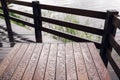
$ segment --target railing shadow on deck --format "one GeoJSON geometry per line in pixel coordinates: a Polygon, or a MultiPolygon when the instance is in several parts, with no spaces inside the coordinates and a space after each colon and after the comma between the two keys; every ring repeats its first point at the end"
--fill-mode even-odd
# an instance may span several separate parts
{"type": "Polygon", "coordinates": [[[54,24],[63,26],[69,28],[77,30],[79,30],[90,33],[95,34],[101,36],[102,36],[102,42],[100,43],[94,42],[96,46],[99,50],[100,48],[100,55],[106,67],[107,67],[108,61],[110,62],[114,70],[119,78],[120,80],[120,69],[118,65],[116,63],[111,56],[111,55],[112,48],[114,48],[120,57],[120,45],[116,42],[114,38],[116,33],[117,28],[120,29],[120,21],[118,13],[118,11],[112,10],[106,11],[108,12],[103,12],[87,10],[78,9],[70,8],[61,7],[53,6],[42,4],[41,4],[37,1],[33,1],[32,3],[28,2],[18,1],[4,0],[0,0],[2,4],[2,7],[0,7],[3,11],[3,14],[0,13],[0,16],[3,16],[5,18],[8,34],[10,43],[14,43],[13,33],[12,32],[10,20],[16,21],[17,22],[22,23],[29,26],[34,28],[35,30],[35,34],[36,42],[42,42],[42,31],[56,35],[64,38],[72,40],[78,42],[92,42],[94,41],[92,41],[75,36],[67,33],[65,33],[55,30],[43,27],[42,24],[42,22],[45,22],[54,24]],[[77,15],[88,17],[97,18],[97,19],[101,19],[105,20],[105,25],[103,30],[101,29],[93,28],[88,26],[80,25],[68,22],[57,20],[49,18],[43,17],[41,15],[41,11],[42,9],[47,10],[53,11],[60,12],[77,15]],[[15,4],[21,5],[34,8],[33,9],[33,14],[31,14],[15,10],[12,9],[8,9],[7,5],[7,1],[8,2],[15,4]],[[34,19],[34,24],[18,19],[13,17],[9,16],[9,12],[11,12],[28,17],[34,19]]]}

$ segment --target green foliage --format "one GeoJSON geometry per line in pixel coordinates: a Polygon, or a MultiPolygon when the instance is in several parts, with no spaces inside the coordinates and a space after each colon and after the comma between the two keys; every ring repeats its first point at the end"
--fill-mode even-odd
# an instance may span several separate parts
{"type": "MultiPolygon", "coordinates": [[[[12,12],[9,12],[9,14],[11,17],[20,18],[20,16],[12,12]]],[[[25,24],[24,24],[11,20],[11,22],[22,27],[25,27],[25,24]]],[[[0,13],[3,13],[3,10],[0,10],[0,13]]],[[[4,17],[0,16],[1,19],[4,19],[4,17]]]]}
{"type": "MultiPolygon", "coordinates": [[[[65,26],[53,25],[49,25],[50,28],[57,30],[62,32],[71,34],[79,37],[86,38],[90,40],[95,40],[93,41],[99,42],[100,40],[100,36],[95,36],[92,34],[86,32],[80,31],[74,29],[63,27],[65,26]]],[[[42,16],[55,18],[59,18],[58,19],[62,17],[63,20],[69,22],[73,23],[78,24],[80,23],[79,18],[77,16],[68,14],[66,15],[67,14],[63,15],[64,14],[61,15],[57,14],[56,16],[54,11],[54,13],[53,12],[51,11],[42,11],[42,16]],[[53,13],[54,15],[53,17],[53,13]]],[[[72,42],[70,40],[63,38],[62,38],[58,36],[53,36],[55,35],[51,36],[55,39],[60,40],[64,42],[72,42]]],[[[21,17],[17,14],[10,12],[10,14],[9,12],[10,16],[17,18],[19,18],[21,17]]],[[[19,23],[15,21],[12,21],[12,23],[16,24],[25,28],[26,28],[25,24],[19,23]]],[[[89,25],[89,19],[87,19],[85,23],[85,25],[89,25]]],[[[0,9],[0,13],[3,13],[2,9],[1,11],[0,9]]],[[[4,18],[2,17],[0,17],[0,18],[4,18]]],[[[99,26],[102,27],[102,26],[103,25],[99,26]]],[[[72,27],[71,24],[70,26],[72,27]]]]}

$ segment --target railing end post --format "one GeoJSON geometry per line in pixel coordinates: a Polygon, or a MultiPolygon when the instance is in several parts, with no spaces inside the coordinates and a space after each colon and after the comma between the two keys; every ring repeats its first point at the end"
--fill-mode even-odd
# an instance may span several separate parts
{"type": "Polygon", "coordinates": [[[119,12],[115,10],[107,10],[106,21],[105,19],[104,33],[102,40],[102,44],[100,45],[102,45],[100,51],[100,55],[106,67],[107,67],[108,63],[108,56],[106,55],[111,55],[112,47],[109,42],[109,38],[111,34],[112,35],[115,36],[116,32],[116,27],[114,27],[114,25],[112,23],[114,15],[117,15],[119,12]]]}

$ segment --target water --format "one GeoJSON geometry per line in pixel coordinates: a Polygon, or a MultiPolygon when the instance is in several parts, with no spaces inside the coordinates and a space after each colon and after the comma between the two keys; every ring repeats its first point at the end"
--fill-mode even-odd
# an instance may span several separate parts
{"type": "MultiPolygon", "coordinates": [[[[53,5],[60,6],[69,7],[83,9],[95,10],[100,11],[105,11],[109,9],[115,9],[119,11],[120,11],[120,0],[37,0],[41,2],[40,3],[44,4],[53,5]]],[[[20,0],[23,1],[28,1],[26,2],[37,1],[35,0],[20,0]]]]}

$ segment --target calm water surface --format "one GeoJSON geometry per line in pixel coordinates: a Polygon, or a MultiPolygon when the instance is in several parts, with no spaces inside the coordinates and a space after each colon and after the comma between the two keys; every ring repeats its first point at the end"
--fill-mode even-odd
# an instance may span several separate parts
{"type": "MultiPolygon", "coordinates": [[[[44,4],[53,5],[62,6],[76,8],[85,9],[94,10],[101,11],[105,11],[109,9],[115,9],[119,11],[120,11],[120,0],[37,0],[41,2],[40,3],[44,4]]],[[[30,2],[34,0],[22,0],[25,1],[27,1],[30,2]]]]}

